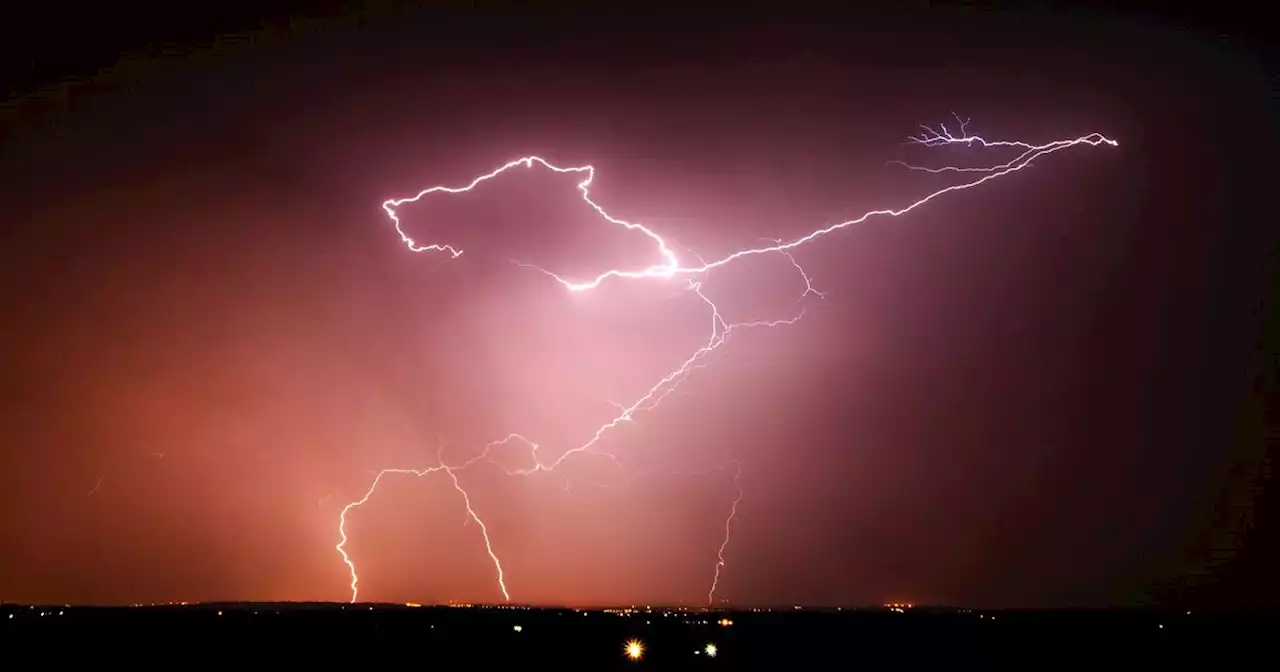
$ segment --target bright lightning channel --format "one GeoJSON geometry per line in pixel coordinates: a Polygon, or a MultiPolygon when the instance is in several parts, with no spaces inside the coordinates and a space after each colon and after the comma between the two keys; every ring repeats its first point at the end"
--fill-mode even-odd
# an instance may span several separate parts
{"type": "MultiPolygon", "coordinates": [[[[740,249],[710,262],[700,258],[696,264],[684,265],[662,236],[644,225],[615,218],[591,198],[590,187],[595,176],[594,166],[559,167],[540,157],[529,156],[513,160],[458,187],[436,186],[425,189],[411,197],[387,200],[381,205],[407,248],[413,252],[440,252],[457,259],[464,251],[447,244],[420,244],[405,232],[397,209],[432,195],[465,193],[515,168],[538,166],[555,172],[583,175],[577,187],[583,201],[607,223],[646,235],[655,247],[659,263],[636,269],[609,269],[592,278],[571,280],[540,267],[519,262],[514,263],[543,273],[573,293],[597,289],[607,280],[667,279],[689,275],[687,290],[695,293],[710,309],[710,333],[705,343],[629,405],[614,404],[619,413],[595,430],[589,439],[548,464],[538,459],[538,444],[516,433],[486,445],[480,454],[459,465],[438,464],[424,469],[392,468],[379,471],[361,498],[345,506],[338,517],[340,541],[336,547],[350,573],[351,603],[359,597],[359,576],[355,564],[346,550],[348,513],[368,502],[386,475],[424,476],[444,471],[461,498],[469,519],[477,523],[488,555],[494,567],[499,591],[507,602],[511,600],[500,558],[494,548],[487,526],[475,510],[457,474],[480,461],[490,462],[512,477],[553,471],[572,456],[590,452],[604,456],[621,466],[615,455],[595,450],[602,437],[638,413],[653,410],[696,370],[706,366],[704,360],[741,328],[791,326],[804,316],[803,310],[791,318],[768,321],[728,323],[704,290],[702,281],[692,279],[746,257],[770,253],[784,254],[806,284],[802,297],[812,294],[824,299],[825,295],[814,288],[809,276],[792,255],[792,251],[832,233],[878,218],[897,218],[941,196],[982,185],[1028,167],[1039,158],[1072,147],[1118,146],[1116,141],[1097,133],[1038,145],[1019,141],[992,141],[967,133],[968,120],[958,119],[959,135],[951,133],[944,124],[936,129],[922,125],[923,133],[908,139],[907,143],[927,147],[958,145],[1021,150],[1012,160],[985,167],[924,167],[898,161],[893,163],[914,171],[978,175],[932,192],[902,207],[869,211],[855,218],[828,225],[791,240],[769,239],[770,245],[740,249]],[[490,456],[491,449],[512,441],[520,441],[529,447],[533,466],[520,469],[501,468],[490,456]]],[[[707,600],[712,604],[725,564],[725,553],[744,493],[739,481],[740,469],[735,461],[733,481],[737,493],[727,517],[707,600]]],[[[639,642],[628,642],[627,653],[637,659],[644,649],[639,642]]]]}

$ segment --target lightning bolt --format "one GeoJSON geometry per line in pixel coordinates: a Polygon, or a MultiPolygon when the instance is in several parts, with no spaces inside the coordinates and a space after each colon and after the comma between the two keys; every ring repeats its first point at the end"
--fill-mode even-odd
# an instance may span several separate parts
{"type": "Polygon", "coordinates": [[[723,540],[717,552],[717,561],[712,582],[708,592],[707,599],[708,604],[713,604],[716,591],[719,582],[721,571],[725,566],[724,553],[731,539],[731,527],[737,515],[737,509],[744,496],[744,492],[740,484],[740,464],[735,462],[735,468],[733,483],[737,493],[725,522],[723,540]]]}
{"type": "Polygon", "coordinates": [[[105,478],[105,474],[104,474],[98,478],[93,488],[87,492],[86,497],[93,496],[101,487],[105,478]]]}
{"type": "Polygon", "coordinates": [[[494,551],[487,527],[472,506],[470,497],[459,481],[457,473],[482,460],[492,461],[490,457],[491,450],[512,440],[521,440],[536,451],[537,445],[516,434],[511,434],[501,439],[488,443],[483,452],[464,463],[456,466],[446,465],[438,453],[438,466],[420,469],[390,468],[379,471],[362,497],[358,500],[347,504],[342,510],[339,517],[339,530],[341,539],[336,547],[348,568],[351,579],[350,585],[353,603],[357,600],[359,579],[356,567],[345,548],[349,540],[346,533],[346,518],[351,511],[366,504],[374,494],[383,478],[389,475],[410,475],[420,477],[443,471],[449,476],[453,487],[461,496],[469,519],[476,522],[481,531],[487,552],[495,567],[499,587],[505,600],[511,600],[505,584],[505,575],[499,558],[494,551]]]}
{"type": "MultiPolygon", "coordinates": [[[[794,239],[764,239],[771,244],[744,248],[711,261],[698,257],[697,263],[684,265],[666,239],[646,226],[616,218],[591,198],[590,187],[595,176],[594,166],[559,167],[536,155],[515,159],[458,187],[432,186],[406,198],[386,200],[381,206],[409,251],[444,253],[455,259],[465,252],[448,244],[420,244],[405,232],[398,209],[433,195],[465,193],[515,168],[543,168],[557,173],[582,175],[577,187],[581,198],[604,222],[643,234],[654,244],[658,262],[638,269],[609,269],[590,279],[570,280],[544,268],[514,260],[516,265],[540,272],[574,293],[593,290],[610,280],[670,279],[686,275],[684,291],[692,292],[708,307],[710,332],[707,341],[629,404],[608,401],[617,411],[613,418],[598,427],[585,442],[571,448],[549,463],[538,459],[540,445],[516,433],[487,444],[480,453],[464,463],[449,466],[440,458],[437,465],[423,469],[391,468],[379,471],[361,498],[343,507],[338,522],[340,541],[336,547],[350,573],[351,602],[358,601],[359,574],[346,549],[348,514],[367,503],[387,476],[398,475],[421,477],[443,471],[461,497],[468,519],[477,524],[504,600],[511,601],[504,572],[487,527],[476,511],[457,474],[484,460],[512,477],[551,472],[572,457],[589,453],[606,457],[622,469],[618,456],[596,449],[602,438],[621,425],[632,422],[637,414],[654,410],[686,381],[693,372],[707,366],[707,358],[741,329],[795,325],[805,314],[803,309],[789,319],[728,323],[715,303],[704,290],[705,276],[714,270],[747,257],[773,253],[782,254],[797,271],[805,285],[801,298],[812,294],[821,299],[826,295],[814,288],[809,276],[791,251],[833,233],[878,218],[898,218],[942,196],[985,184],[1030,166],[1037,159],[1073,147],[1117,146],[1117,142],[1097,133],[1037,145],[1020,141],[992,141],[967,133],[967,121],[956,117],[960,134],[953,134],[945,125],[921,127],[924,132],[907,140],[907,144],[929,148],[950,145],[1020,151],[1012,160],[985,167],[924,167],[899,161],[890,162],[914,171],[971,175],[964,180],[936,190],[901,207],[874,210],[815,230],[794,239]],[[512,469],[498,464],[491,456],[492,449],[516,440],[530,448],[531,466],[512,469]]],[[[725,554],[744,493],[740,483],[741,465],[734,461],[733,483],[737,493],[727,517],[707,601],[712,603],[726,565],[725,554]]]]}

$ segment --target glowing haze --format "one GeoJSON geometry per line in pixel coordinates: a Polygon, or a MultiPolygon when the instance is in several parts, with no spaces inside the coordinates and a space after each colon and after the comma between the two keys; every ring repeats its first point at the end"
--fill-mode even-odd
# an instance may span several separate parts
{"type": "MultiPolygon", "coordinates": [[[[515,258],[508,260],[531,272],[529,282],[554,281],[571,293],[610,292],[612,284],[635,282],[662,285],[667,294],[690,295],[704,306],[706,331],[699,341],[691,343],[685,357],[674,360],[663,374],[631,391],[624,401],[608,400],[614,411],[595,426],[583,426],[569,433],[581,437],[568,446],[547,446],[528,432],[512,433],[475,448],[465,460],[447,460],[440,445],[433,465],[388,467],[376,473],[362,495],[342,508],[337,521],[338,541],[336,548],[350,575],[350,601],[359,600],[362,575],[350,531],[360,523],[359,509],[375,498],[380,487],[395,478],[426,477],[428,486],[454,490],[466,524],[474,524],[476,554],[491,564],[495,585],[494,600],[521,601],[521,586],[510,578],[510,566],[503,564],[503,539],[489,528],[462,476],[482,464],[499,470],[508,477],[539,478],[577,460],[600,460],[616,478],[628,483],[647,475],[602,445],[611,433],[623,431],[642,414],[653,411],[704,367],[712,364],[713,354],[739,332],[794,326],[805,316],[803,305],[789,314],[763,319],[737,319],[717,304],[716,270],[768,254],[783,258],[796,278],[767,276],[770,284],[794,283],[796,298],[825,297],[792,253],[809,244],[849,244],[830,235],[865,223],[899,217],[949,194],[1000,180],[1051,154],[1074,147],[1117,146],[1117,142],[1098,133],[1039,144],[1009,140],[990,140],[968,133],[967,120],[956,119],[955,125],[922,126],[923,132],[909,139],[909,143],[929,148],[956,144],[982,153],[974,166],[932,166],[892,162],[909,170],[956,177],[956,182],[928,192],[915,200],[816,228],[798,238],[745,246],[709,260],[691,252],[686,253],[654,227],[613,216],[590,192],[597,175],[594,166],[559,166],[539,156],[521,157],[468,180],[424,189],[409,197],[387,200],[382,206],[405,246],[412,252],[440,254],[460,262],[466,248],[434,237],[431,221],[412,222],[411,206],[472,192],[481,198],[487,182],[524,179],[527,169],[575,176],[578,198],[594,211],[601,227],[616,227],[632,235],[628,241],[652,260],[645,265],[610,267],[584,275],[515,258]]],[[[738,460],[708,466],[691,445],[685,475],[701,473],[707,478],[727,478],[736,494],[724,504],[723,537],[703,540],[707,547],[715,550],[715,564],[707,569],[707,603],[733,600],[718,590],[730,565],[735,520],[745,496],[740,479],[744,465],[738,460]]],[[[604,299],[611,302],[636,300],[619,292],[604,299]]],[[[543,218],[530,217],[530,226],[539,226],[543,218]]],[[[610,486],[598,479],[582,485],[610,486]]],[[[565,480],[566,495],[573,496],[569,480],[565,480]]],[[[647,304],[639,302],[634,309],[644,311],[647,304]]],[[[578,506],[591,506],[584,498],[578,506]]]]}

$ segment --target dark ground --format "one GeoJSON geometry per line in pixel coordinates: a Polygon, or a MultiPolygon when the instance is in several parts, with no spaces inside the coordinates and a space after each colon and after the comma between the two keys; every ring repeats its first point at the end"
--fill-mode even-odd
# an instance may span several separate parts
{"type": "MultiPolygon", "coordinates": [[[[498,663],[601,669],[697,667],[750,668],[795,664],[845,667],[867,659],[941,662],[986,657],[1031,657],[1041,661],[1068,658],[1113,661],[1119,657],[1145,661],[1196,658],[1206,662],[1239,659],[1257,662],[1279,657],[1272,643],[1280,614],[1153,611],[1003,611],[914,608],[901,613],[878,609],[812,611],[789,609],[755,612],[650,610],[625,615],[594,610],[258,603],[123,608],[5,605],[0,608],[0,638],[9,650],[27,645],[47,651],[54,641],[102,642],[123,652],[155,650],[155,642],[164,642],[162,656],[193,649],[213,653],[244,643],[256,654],[285,650],[293,654],[374,655],[412,656],[415,667],[448,660],[488,666],[498,663]],[[640,639],[646,648],[642,661],[632,661],[622,656],[625,641],[640,639]],[[699,652],[710,642],[719,649],[714,660],[699,652]]],[[[91,647],[98,662],[111,656],[96,645],[91,647]]]]}

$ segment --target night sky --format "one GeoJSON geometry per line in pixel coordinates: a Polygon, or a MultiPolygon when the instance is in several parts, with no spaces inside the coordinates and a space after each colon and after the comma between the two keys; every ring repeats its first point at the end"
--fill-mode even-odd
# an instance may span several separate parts
{"type": "MultiPolygon", "coordinates": [[[[793,250],[822,298],[810,294],[786,257],[764,255],[701,278],[728,322],[805,317],[794,325],[736,334],[659,407],[612,431],[600,444],[623,465],[591,455],[550,473],[517,479],[485,464],[458,473],[501,558],[513,602],[560,604],[705,602],[734,493],[732,460],[739,460],[742,497],[716,597],[738,604],[876,604],[893,601],[1001,606],[1179,603],[1229,606],[1277,600],[1275,494],[1267,489],[1276,418],[1275,222],[1274,103],[1267,56],[1245,26],[1114,14],[938,10],[907,16],[772,14],[754,9],[696,17],[657,13],[370,10],[283,16],[151,16],[113,6],[111,13],[6,22],[7,101],[0,122],[0,599],[79,603],[227,600],[349,600],[349,574],[336,549],[341,508],[361,497],[379,469],[463,462],[512,431],[538,442],[546,460],[576,446],[706,341],[711,314],[681,280],[617,282],[577,295],[511,258],[577,277],[656,262],[650,241],[602,222],[580,201],[575,177],[521,168],[470,194],[403,206],[404,227],[417,240],[465,247],[459,259],[407,251],[379,204],[437,184],[457,186],[522,155],[597,168],[591,195],[612,214],[658,230],[684,259],[713,258],[918,198],[954,180],[887,163],[991,164],[992,151],[904,146],[920,125],[969,118],[973,134],[1038,143],[1102,132],[1120,145],[1070,148],[992,183],[941,198],[899,219],[875,219],[793,250]]],[[[445,474],[388,477],[346,524],[363,600],[500,602],[480,531],[445,474]]],[[[530,452],[510,443],[493,455],[507,469],[531,466],[530,452]]]]}

